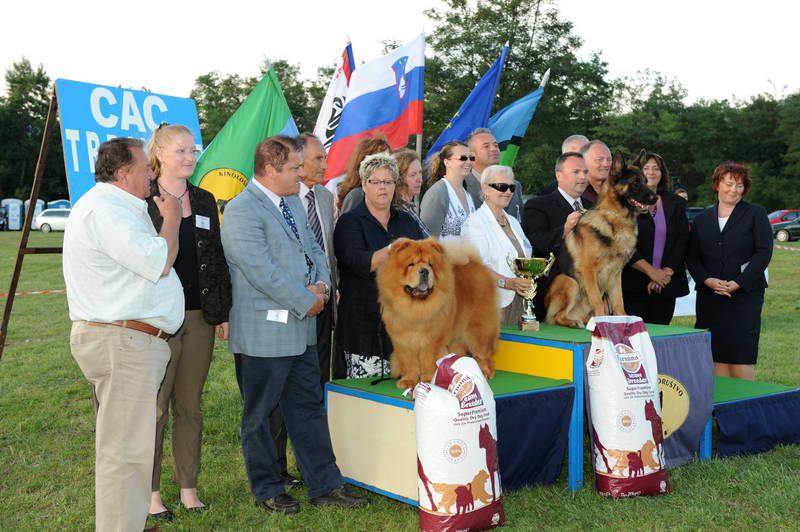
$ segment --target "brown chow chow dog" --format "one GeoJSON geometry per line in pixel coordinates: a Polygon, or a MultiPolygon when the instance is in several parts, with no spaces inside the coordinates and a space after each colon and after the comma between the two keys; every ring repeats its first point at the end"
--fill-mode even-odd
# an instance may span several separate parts
{"type": "Polygon", "coordinates": [[[581,328],[585,325],[590,317],[606,314],[602,296],[608,295],[612,313],[616,315],[625,315],[621,284],[621,271],[633,254],[637,240],[637,216],[658,200],[656,194],[646,186],[646,181],[640,169],[634,166],[627,166],[621,153],[617,152],[614,156],[608,180],[596,206],[585,213],[572,231],[566,237],[558,255],[557,264],[559,273],[549,285],[545,298],[547,312],[545,322],[552,324],[581,328]]]}
{"type": "Polygon", "coordinates": [[[393,242],[387,259],[377,272],[377,283],[383,321],[393,344],[392,375],[400,378],[396,385],[402,389],[412,387],[421,380],[430,382],[436,367],[435,360],[449,353],[466,354],[468,350],[476,360],[485,376],[492,379],[494,372],[494,355],[498,341],[500,324],[496,284],[492,275],[472,246],[457,242],[439,242],[433,239],[415,240],[402,238],[393,242]]]}

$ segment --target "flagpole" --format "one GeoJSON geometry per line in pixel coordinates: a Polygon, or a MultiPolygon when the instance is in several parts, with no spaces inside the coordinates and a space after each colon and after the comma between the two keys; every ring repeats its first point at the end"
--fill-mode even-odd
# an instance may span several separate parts
{"type": "Polygon", "coordinates": [[[417,153],[420,158],[422,157],[422,135],[421,133],[416,135],[416,151],[417,153]]]}

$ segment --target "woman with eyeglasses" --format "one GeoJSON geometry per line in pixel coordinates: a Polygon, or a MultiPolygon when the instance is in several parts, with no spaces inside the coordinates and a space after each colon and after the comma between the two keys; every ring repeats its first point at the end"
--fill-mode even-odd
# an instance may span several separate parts
{"type": "MultiPolygon", "coordinates": [[[[151,196],[171,196],[180,202],[183,215],[179,231],[179,249],[174,268],[183,286],[186,312],[184,324],[168,341],[171,355],[157,400],[157,423],[150,514],[156,520],[171,521],[173,512],[165,505],[160,492],[161,468],[164,433],[170,408],[172,412],[172,437],[175,466],[174,479],[180,486],[180,504],[189,512],[202,512],[207,508],[197,495],[197,479],[199,471],[202,435],[201,395],[209,370],[214,344],[214,332],[222,340],[228,339],[228,317],[232,302],[230,278],[220,238],[219,219],[214,195],[189,183],[199,154],[192,133],[183,125],[161,125],[153,134],[148,146],[150,162],[157,179],[151,182],[151,196]]],[[[157,232],[163,221],[153,200],[147,199],[148,211],[157,232]]]]}
{"type": "Polygon", "coordinates": [[[400,179],[397,163],[389,154],[380,153],[365,157],[359,168],[365,200],[341,215],[334,230],[334,248],[340,275],[338,313],[335,335],[338,347],[344,352],[347,378],[356,378],[390,375],[389,358],[392,352],[392,345],[383,325],[379,309],[375,273],[378,268],[387,258],[391,242],[398,238],[422,239],[426,237],[409,214],[393,205],[393,198],[400,179]]]}
{"type": "Polygon", "coordinates": [[[359,175],[359,166],[366,156],[383,152],[390,152],[391,148],[385,136],[381,133],[377,133],[373,136],[367,137],[360,140],[350,155],[346,167],[346,172],[344,178],[335,190],[337,215],[348,211],[363,201],[364,195],[361,185],[362,181],[359,175]]]}
{"type": "Polygon", "coordinates": [[[482,205],[466,219],[461,230],[461,238],[475,246],[484,262],[492,271],[496,277],[499,295],[498,300],[501,309],[501,324],[506,325],[517,325],[523,312],[523,297],[532,285],[532,280],[516,277],[507,260],[517,257],[532,257],[532,247],[525,235],[520,224],[515,217],[507,215],[505,211],[515,192],[514,174],[509,166],[491,165],[481,173],[481,194],[484,200],[482,205]]]}
{"type": "Polygon", "coordinates": [[[433,235],[442,238],[459,236],[463,224],[467,217],[475,211],[475,206],[464,185],[465,178],[471,173],[474,157],[465,143],[453,141],[444,145],[441,150],[430,157],[430,187],[422,198],[420,217],[433,235]]]}
{"type": "Polygon", "coordinates": [[[632,258],[622,273],[622,287],[624,304],[627,314],[641,317],[647,323],[668,325],[672,319],[677,298],[689,293],[685,264],[689,237],[688,222],[685,212],[686,201],[671,192],[669,172],[661,156],[643,149],[632,164],[642,169],[647,185],[658,197],[656,204],[649,207],[648,212],[640,214],[637,219],[638,231],[637,244],[632,258]]]}
{"type": "Polygon", "coordinates": [[[415,199],[420,193],[423,180],[421,163],[419,155],[413,150],[406,148],[402,148],[392,153],[398,165],[398,169],[400,174],[400,180],[395,195],[394,200],[397,207],[410,215],[420,227],[421,231],[428,237],[431,233],[419,217],[419,211],[415,199]]]}

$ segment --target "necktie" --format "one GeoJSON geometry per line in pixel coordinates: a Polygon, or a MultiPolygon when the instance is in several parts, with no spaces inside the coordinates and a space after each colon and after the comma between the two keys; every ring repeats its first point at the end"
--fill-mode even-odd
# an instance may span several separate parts
{"type": "MultiPolygon", "coordinates": [[[[300,238],[296,223],[293,216],[284,199],[282,197],[279,204],[283,217],[291,229],[302,248],[302,242],[300,238]]],[[[313,268],[313,263],[303,249],[308,270],[307,274],[309,277],[313,268]]]]}
{"type": "Polygon", "coordinates": [[[313,232],[317,241],[324,253],[325,247],[320,221],[315,208],[315,195],[313,189],[310,189],[306,196],[308,203],[308,217],[309,225],[313,232]]]}
{"type": "Polygon", "coordinates": [[[573,207],[575,211],[581,211],[582,209],[582,207],[579,201],[577,200],[573,203],[573,207]]]}

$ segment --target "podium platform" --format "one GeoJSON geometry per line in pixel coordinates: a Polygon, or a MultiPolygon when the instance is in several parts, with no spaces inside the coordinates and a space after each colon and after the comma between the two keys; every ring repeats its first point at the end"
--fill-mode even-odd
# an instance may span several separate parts
{"type": "MultiPolygon", "coordinates": [[[[325,403],[333,448],[341,472],[347,482],[412,505],[418,505],[416,433],[412,398],[396,388],[395,379],[381,381],[373,385],[375,378],[335,380],[325,385],[325,403]]],[[[553,483],[557,481],[562,465],[576,390],[570,379],[554,379],[499,370],[489,383],[495,396],[497,418],[499,466],[503,491],[509,491],[528,485],[553,483]]]]}
{"type": "MultiPolygon", "coordinates": [[[[703,438],[707,435],[706,427],[711,415],[713,384],[713,367],[710,344],[710,334],[706,331],[685,327],[645,324],[655,349],[659,370],[659,381],[662,392],[663,414],[667,434],[664,441],[665,462],[671,467],[693,460],[697,452],[702,460],[706,458],[703,438]]],[[[591,333],[587,330],[562,327],[542,323],[538,332],[525,332],[506,327],[501,330],[499,349],[496,355],[496,367],[503,370],[557,379],[568,379],[575,384],[575,398],[571,415],[568,444],[568,487],[572,492],[583,486],[584,435],[584,408],[586,392],[584,363],[591,347],[591,333]]]]}
{"type": "MultiPolygon", "coordinates": [[[[765,452],[780,444],[800,444],[800,389],[783,385],[715,376],[713,411],[713,419],[717,425],[716,453],[718,457],[765,452]]],[[[704,440],[704,454],[712,455],[712,425],[709,421],[704,440]]]]}

